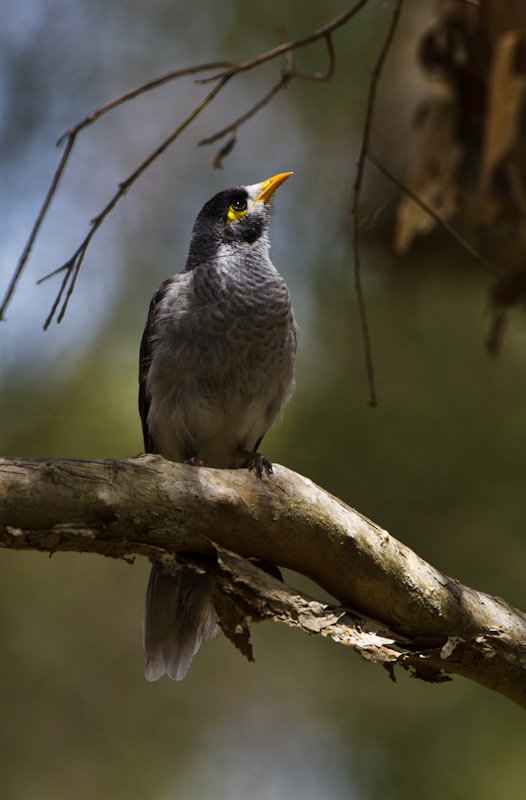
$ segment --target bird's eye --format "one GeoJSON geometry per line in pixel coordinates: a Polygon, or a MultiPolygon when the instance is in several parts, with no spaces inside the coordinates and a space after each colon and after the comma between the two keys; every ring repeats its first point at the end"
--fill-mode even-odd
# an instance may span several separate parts
{"type": "Polygon", "coordinates": [[[248,206],[247,199],[242,197],[238,197],[233,199],[230,204],[228,211],[227,218],[227,224],[241,220],[245,216],[247,212],[248,206]]]}
{"type": "Polygon", "coordinates": [[[234,199],[231,204],[231,208],[235,211],[238,212],[245,211],[247,208],[247,203],[246,199],[240,198],[236,199],[234,199]]]}

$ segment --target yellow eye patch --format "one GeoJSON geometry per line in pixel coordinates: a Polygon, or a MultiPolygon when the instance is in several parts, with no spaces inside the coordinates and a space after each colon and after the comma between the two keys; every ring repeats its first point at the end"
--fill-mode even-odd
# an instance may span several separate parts
{"type": "Polygon", "coordinates": [[[227,224],[230,224],[232,222],[241,220],[245,216],[247,212],[247,203],[245,199],[235,199],[231,204],[228,211],[227,216],[227,224]]]}

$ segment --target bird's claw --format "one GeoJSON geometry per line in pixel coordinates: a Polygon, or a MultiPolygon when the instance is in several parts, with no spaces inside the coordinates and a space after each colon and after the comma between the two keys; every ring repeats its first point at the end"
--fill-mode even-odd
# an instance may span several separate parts
{"type": "Polygon", "coordinates": [[[251,453],[244,465],[249,471],[254,471],[260,480],[265,472],[268,478],[273,472],[272,462],[260,453],[251,453]]]}
{"type": "Polygon", "coordinates": [[[271,461],[260,453],[246,450],[238,447],[232,454],[236,459],[243,459],[242,467],[255,472],[258,478],[262,478],[264,473],[268,476],[272,475],[273,469],[271,461]]]}

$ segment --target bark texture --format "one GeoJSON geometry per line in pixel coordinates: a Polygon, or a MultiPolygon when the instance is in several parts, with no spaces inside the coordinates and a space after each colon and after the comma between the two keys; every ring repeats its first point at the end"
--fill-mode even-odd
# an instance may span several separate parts
{"type": "Polygon", "coordinates": [[[474,590],[444,575],[378,526],[302,476],[276,465],[272,479],[260,479],[243,470],[216,470],[171,463],[158,456],[151,455],[120,461],[93,461],[22,459],[0,459],[0,545],[12,549],[89,552],[117,558],[144,555],[173,571],[181,563],[214,576],[220,623],[225,633],[247,657],[252,658],[247,621],[269,617],[356,648],[364,658],[387,665],[392,676],[395,663],[411,670],[416,676],[433,682],[448,680],[450,674],[460,674],[502,694],[526,708],[526,616],[500,599],[474,590]],[[309,577],[336,598],[336,604],[322,603],[286,585],[268,564],[289,568],[309,577]]]}

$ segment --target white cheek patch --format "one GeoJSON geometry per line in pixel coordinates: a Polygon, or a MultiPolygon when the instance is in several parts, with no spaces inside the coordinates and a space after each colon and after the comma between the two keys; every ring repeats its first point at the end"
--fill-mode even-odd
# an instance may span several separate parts
{"type": "Polygon", "coordinates": [[[256,203],[256,198],[261,194],[263,187],[263,183],[259,183],[245,187],[248,194],[248,201],[249,209],[253,210],[258,203],[256,203]]]}

